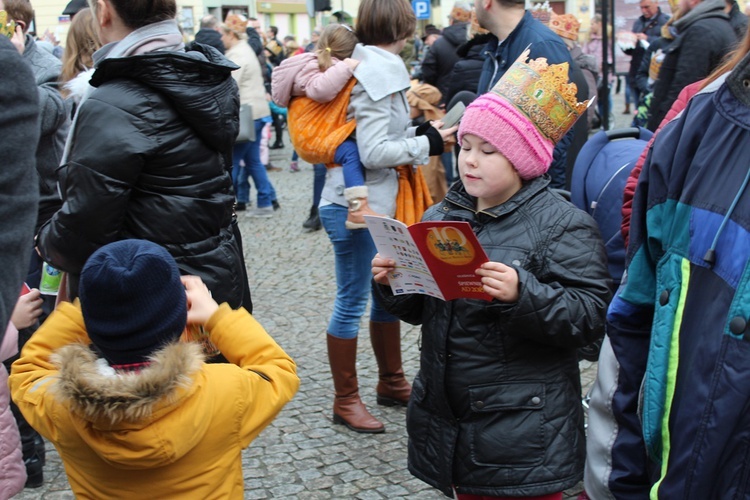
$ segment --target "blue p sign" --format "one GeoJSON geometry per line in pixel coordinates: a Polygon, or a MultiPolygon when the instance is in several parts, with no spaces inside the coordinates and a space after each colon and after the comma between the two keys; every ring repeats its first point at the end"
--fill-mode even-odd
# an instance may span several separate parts
{"type": "Polygon", "coordinates": [[[412,0],[412,7],[415,13],[416,19],[430,19],[431,15],[431,9],[430,0],[412,0]]]}

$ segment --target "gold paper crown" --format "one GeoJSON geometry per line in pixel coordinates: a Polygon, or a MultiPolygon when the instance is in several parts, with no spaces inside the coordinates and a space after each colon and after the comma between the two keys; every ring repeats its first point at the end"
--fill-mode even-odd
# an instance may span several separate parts
{"type": "Polygon", "coordinates": [[[0,10],[0,34],[8,37],[12,37],[15,35],[16,25],[13,20],[8,20],[8,13],[4,10],[0,10]]]}
{"type": "Polygon", "coordinates": [[[530,10],[531,15],[537,20],[545,25],[549,23],[553,11],[547,0],[543,3],[536,3],[530,10]]]}
{"type": "Polygon", "coordinates": [[[573,83],[569,83],[568,73],[569,63],[548,65],[545,57],[527,61],[530,50],[527,48],[491,90],[493,92],[507,100],[530,120],[542,134],[555,144],[560,140],[587,109],[594,99],[578,103],[576,96],[577,86],[573,83]]]}
{"type": "Polygon", "coordinates": [[[551,15],[550,20],[548,25],[550,29],[561,37],[564,38],[576,41],[578,40],[578,34],[580,27],[580,22],[571,14],[558,15],[553,12],[551,15]]]}
{"type": "Polygon", "coordinates": [[[245,33],[248,23],[248,19],[241,15],[234,14],[230,13],[226,17],[224,24],[232,31],[236,33],[241,34],[245,33]]]}

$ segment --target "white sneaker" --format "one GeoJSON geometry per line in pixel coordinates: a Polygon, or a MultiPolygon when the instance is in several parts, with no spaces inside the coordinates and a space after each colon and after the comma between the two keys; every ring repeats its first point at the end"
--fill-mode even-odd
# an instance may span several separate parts
{"type": "Polygon", "coordinates": [[[272,205],[267,207],[258,207],[247,211],[246,214],[247,217],[260,218],[269,218],[273,216],[274,211],[272,205]]]}

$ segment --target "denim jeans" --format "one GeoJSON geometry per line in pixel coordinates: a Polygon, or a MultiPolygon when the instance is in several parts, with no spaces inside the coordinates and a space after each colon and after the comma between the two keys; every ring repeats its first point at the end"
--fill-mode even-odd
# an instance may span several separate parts
{"type": "MultiPolygon", "coordinates": [[[[347,339],[356,338],[358,334],[360,321],[365,312],[368,300],[368,296],[372,295],[371,275],[371,262],[376,253],[375,246],[368,230],[364,229],[349,230],[344,227],[349,209],[340,205],[333,204],[320,207],[319,214],[321,222],[333,245],[334,251],[337,290],[332,314],[328,327],[328,333],[335,337],[347,339]]],[[[385,311],[373,298],[370,313],[370,320],[377,322],[394,322],[399,320],[385,311]]]]}
{"type": "Polygon", "coordinates": [[[252,177],[257,191],[257,204],[258,208],[271,206],[272,201],[276,199],[276,193],[268,177],[267,172],[260,159],[260,147],[261,133],[266,123],[260,120],[255,120],[256,140],[244,143],[235,144],[233,151],[233,162],[232,177],[235,189],[235,193],[238,203],[249,203],[249,186],[248,177],[252,177]],[[244,163],[244,167],[239,166],[241,159],[244,163]]]}
{"type": "Polygon", "coordinates": [[[314,164],[313,167],[314,174],[313,191],[313,206],[317,208],[320,202],[322,195],[323,188],[324,188],[327,170],[326,166],[323,164],[314,164]]]}

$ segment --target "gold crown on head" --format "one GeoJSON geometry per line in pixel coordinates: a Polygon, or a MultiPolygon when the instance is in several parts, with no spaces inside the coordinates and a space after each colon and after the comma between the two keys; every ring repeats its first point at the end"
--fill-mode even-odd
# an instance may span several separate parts
{"type": "Polygon", "coordinates": [[[580,27],[580,23],[573,14],[568,14],[558,15],[553,12],[551,15],[548,26],[550,29],[561,37],[571,40],[577,41],[580,27]]]}
{"type": "Polygon", "coordinates": [[[527,117],[545,137],[554,143],[559,141],[593,102],[594,98],[583,102],[577,102],[577,86],[573,83],[569,83],[568,70],[568,63],[548,65],[545,57],[527,61],[530,51],[528,47],[506,72],[491,91],[504,98],[527,117]]]}
{"type": "Polygon", "coordinates": [[[543,3],[537,3],[532,6],[530,10],[531,16],[540,22],[544,24],[548,24],[552,15],[553,11],[550,5],[548,0],[543,3]]]}
{"type": "Polygon", "coordinates": [[[248,20],[245,16],[231,13],[226,16],[224,24],[231,30],[236,33],[241,34],[245,33],[248,24],[248,20]]]}

